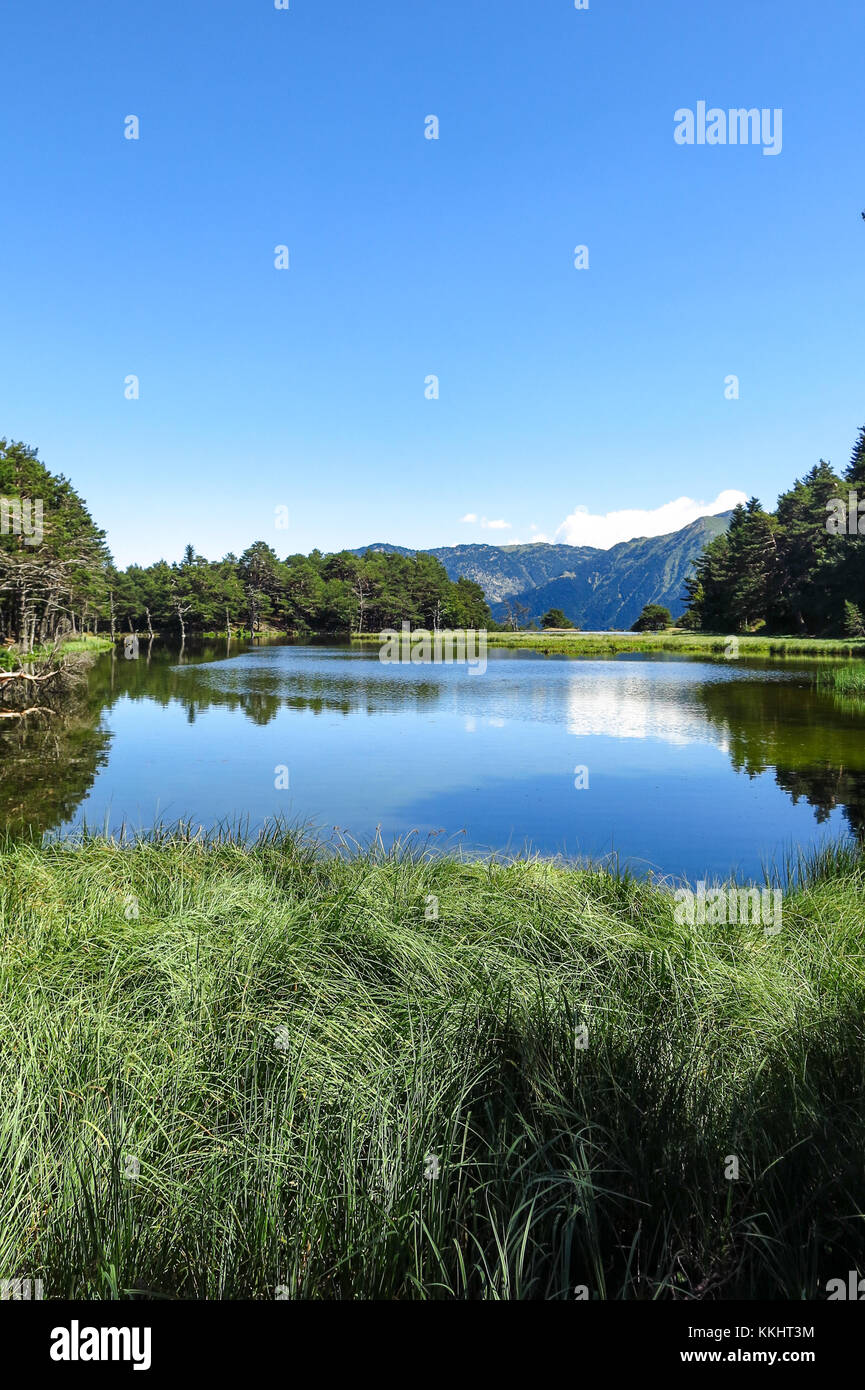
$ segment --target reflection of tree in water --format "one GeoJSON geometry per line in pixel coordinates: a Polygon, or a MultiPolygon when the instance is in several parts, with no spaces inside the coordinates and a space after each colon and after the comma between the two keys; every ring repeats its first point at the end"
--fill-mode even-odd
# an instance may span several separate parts
{"type": "Polygon", "coordinates": [[[409,700],[419,707],[433,704],[441,698],[441,688],[436,683],[377,679],[367,680],[319,671],[293,672],[290,681],[266,666],[235,673],[232,668],[212,665],[251,649],[248,644],[234,642],[229,649],[224,639],[186,643],[183,650],[139,639],[138,659],[125,659],[122,647],[97,658],[88,671],[86,683],[76,688],[60,712],[47,719],[34,719],[10,727],[0,726],[0,823],[13,835],[51,830],[74,818],[75,812],[92,787],[97,771],[107,764],[111,733],[102,726],[102,714],[123,699],[181,705],[191,725],[202,711],[217,707],[241,712],[256,726],[267,726],[283,708],[348,715],[359,710],[371,715],[392,708],[396,697],[404,708],[409,700]]]}
{"type": "Polygon", "coordinates": [[[195,723],[198,714],[214,705],[224,706],[232,710],[241,710],[253,724],[263,727],[272,722],[278,712],[282,702],[276,697],[254,692],[246,695],[224,698],[209,691],[206,696],[197,698],[181,698],[186,711],[187,721],[190,725],[195,723]]]}
{"type": "MultiPolygon", "coordinates": [[[[125,660],[121,651],[99,658],[90,670],[86,687],[76,692],[61,717],[0,730],[0,814],[13,834],[32,826],[38,832],[70,821],[107,759],[110,733],[101,727],[101,714],[122,699],[181,705],[190,723],[210,707],[239,711],[258,727],[270,724],[282,708],[315,713],[372,714],[410,707],[429,708],[441,701],[445,692],[440,684],[377,669],[371,678],[362,669],[345,675],[344,664],[292,670],[290,678],[269,663],[245,663],[241,670],[223,662],[250,649],[235,642],[228,652],[225,640],[187,644],[182,654],[159,643],[140,642],[138,660],[125,660]]],[[[777,786],[796,802],[803,800],[813,807],[819,823],[840,807],[853,832],[865,838],[865,712],[817,691],[809,674],[793,680],[725,679],[705,682],[688,692],[729,753],[733,769],[754,778],[772,768],[777,786]]]]}
{"type": "Polygon", "coordinates": [[[61,712],[49,718],[30,719],[26,724],[0,731],[0,804],[3,828],[12,836],[55,829],[72,816],[93,785],[97,770],[107,763],[110,734],[100,727],[101,704],[82,692],[76,692],[61,712]]]}
{"type": "Polygon", "coordinates": [[[93,669],[90,685],[108,709],[122,697],[152,701],[163,706],[176,702],[185,707],[188,723],[194,723],[198,714],[214,706],[241,712],[257,726],[270,724],[281,708],[318,713],[334,712],[346,715],[360,711],[369,715],[392,710],[397,698],[402,708],[431,706],[441,700],[442,690],[438,682],[381,678],[380,670],[370,680],[355,672],[293,670],[289,679],[280,671],[269,666],[237,668],[213,664],[256,648],[234,642],[229,650],[224,640],[186,644],[181,658],[176,648],[165,648],[159,643],[140,642],[138,660],[104,657],[93,669]]]}
{"type": "Polygon", "coordinates": [[[753,778],[772,768],[777,784],[796,804],[802,800],[814,808],[816,820],[821,824],[839,807],[854,834],[865,837],[865,710],[857,710],[816,689],[807,675],[800,681],[742,680],[711,682],[696,688],[696,694],[710,723],[724,736],[733,768],[753,778]]]}
{"type": "MultiPolygon", "coordinates": [[[[101,713],[123,696],[137,698],[150,697],[155,686],[166,701],[177,696],[170,668],[178,662],[177,652],[157,651],[157,643],[148,650],[148,643],[140,643],[139,660],[126,660],[119,654],[100,655],[87,671],[86,680],[74,686],[58,710],[50,716],[33,717],[22,723],[0,726],[0,824],[12,837],[52,831],[72,818],[92,787],[98,770],[107,764],[111,733],[102,726],[101,713]]],[[[225,644],[202,647],[198,660],[212,660],[225,653],[225,644]]]]}
{"type": "Polygon", "coordinates": [[[840,806],[852,831],[858,836],[865,838],[865,773],[828,768],[818,768],[805,771],[776,769],[776,783],[790,795],[796,804],[802,798],[814,808],[818,824],[826,821],[833,810],[840,806]]]}

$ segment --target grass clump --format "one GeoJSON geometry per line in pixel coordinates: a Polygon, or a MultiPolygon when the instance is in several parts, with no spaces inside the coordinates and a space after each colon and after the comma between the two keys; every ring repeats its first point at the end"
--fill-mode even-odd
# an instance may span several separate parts
{"type": "Polygon", "coordinates": [[[865,663],[856,663],[820,672],[817,680],[818,688],[834,693],[843,698],[865,700],[865,663]]]}
{"type": "Polygon", "coordinates": [[[822,859],[785,897],[783,932],[771,938],[759,927],[677,925],[671,892],[621,876],[538,861],[476,863],[403,850],[329,854],[302,836],[279,831],[248,847],[224,837],[208,842],[180,833],[130,845],[89,838],[74,846],[6,844],[0,866],[0,1084],[4,1098],[0,1131],[0,1276],[43,1278],[47,1298],[569,1299],[580,1285],[595,1299],[821,1298],[828,1279],[865,1266],[862,1183],[865,1176],[865,863],[855,852],[822,859]],[[739,1161],[739,1180],[725,1178],[731,1155],[739,1161]]]}

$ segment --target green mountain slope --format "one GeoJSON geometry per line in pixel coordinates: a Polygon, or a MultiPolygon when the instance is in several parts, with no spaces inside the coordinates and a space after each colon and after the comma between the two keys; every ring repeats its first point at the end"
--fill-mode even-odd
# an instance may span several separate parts
{"type": "MultiPolygon", "coordinates": [[[[530,618],[538,619],[551,607],[561,608],[570,620],[585,630],[630,627],[646,603],[658,603],[669,608],[675,618],[687,608],[684,581],[692,572],[692,562],[708,542],[724,531],[730,521],[728,513],[717,516],[700,518],[681,530],[664,536],[635,539],[594,554],[572,577],[561,577],[540,586],[529,588],[511,601],[527,605],[530,618]]],[[[500,621],[505,615],[504,604],[492,604],[494,614],[500,621]]]]}
{"type": "MultiPolygon", "coordinates": [[[[565,544],[531,543],[519,545],[501,546],[473,544],[434,548],[427,552],[440,559],[452,581],[462,576],[479,583],[491,605],[509,597],[537,587],[566,574],[571,574],[594,557],[602,556],[605,552],[589,547],[577,547],[565,544]]],[[[351,552],[357,554],[373,551],[411,555],[413,550],[386,543],[376,543],[351,552]]]]}
{"type": "MultiPolygon", "coordinates": [[[[428,552],[440,559],[452,581],[463,575],[481,585],[497,620],[506,617],[506,601],[527,605],[530,617],[538,619],[551,607],[560,607],[573,622],[584,629],[628,628],[648,601],[667,605],[675,617],[684,610],[684,580],[691,572],[691,562],[707,543],[727,528],[730,512],[717,516],[701,518],[678,531],[664,536],[632,539],[606,550],[562,544],[537,543],[506,546],[478,544],[435,548],[428,552]]],[[[376,543],[352,552],[359,555],[369,550],[412,555],[412,549],[384,543],[376,543]]]]}

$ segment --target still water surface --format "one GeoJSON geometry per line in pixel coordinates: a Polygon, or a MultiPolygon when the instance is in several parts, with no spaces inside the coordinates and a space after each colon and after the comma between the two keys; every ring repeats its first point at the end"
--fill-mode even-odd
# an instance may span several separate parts
{"type": "Polygon", "coordinates": [[[527,652],[489,651],[487,671],[471,674],[465,666],[380,664],[377,647],[279,644],[226,649],[224,642],[177,650],[142,643],[137,662],[110,654],[98,659],[76,709],[49,731],[5,732],[0,737],[0,814],[13,831],[73,832],[78,827],[139,830],[183,819],[205,827],[243,822],[250,831],[272,817],[312,823],[328,836],[335,826],[364,842],[379,830],[384,842],[416,832],[441,847],[602,857],[613,851],[636,870],[687,876],[759,875],[765,861],[779,861],[789,848],[861,832],[865,822],[865,717],[814,687],[814,668],[683,659],[665,654],[600,660],[555,658],[527,652]],[[588,789],[575,788],[576,768],[587,768],[588,789]]]}

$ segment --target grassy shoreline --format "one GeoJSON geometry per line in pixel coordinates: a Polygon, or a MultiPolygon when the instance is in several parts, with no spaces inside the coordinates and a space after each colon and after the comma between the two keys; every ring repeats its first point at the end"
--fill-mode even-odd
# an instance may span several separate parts
{"type": "Polygon", "coordinates": [[[113,645],[102,639],[87,636],[69,640],[53,648],[37,648],[25,655],[13,647],[0,649],[0,719],[7,728],[5,721],[16,721],[19,726],[32,717],[53,717],[65,706],[71,691],[100,654],[113,645]]]}
{"type": "Polygon", "coordinates": [[[33,652],[22,654],[14,648],[0,648],[0,669],[7,670],[15,669],[21,664],[44,664],[57,657],[96,655],[112,649],[114,645],[111,640],[91,635],[86,635],[81,637],[71,638],[65,641],[56,649],[44,647],[36,647],[33,652]]]}
{"type": "MultiPolygon", "coordinates": [[[[536,650],[548,654],[585,655],[663,651],[697,655],[724,656],[730,651],[731,635],[671,631],[666,633],[514,633],[486,632],[487,647],[536,650]]],[[[829,638],[804,638],[789,636],[762,637],[745,635],[735,638],[739,657],[825,659],[840,658],[865,660],[865,639],[829,638]]],[[[89,636],[70,640],[62,645],[61,654],[105,652],[122,643],[125,633],[113,643],[107,638],[89,636]]],[[[379,645],[379,634],[352,632],[351,642],[379,645]]],[[[268,629],[258,635],[267,639],[282,638],[301,641],[299,636],[268,629]]],[[[307,638],[349,640],[349,635],[309,632],[307,638]]],[[[224,631],[189,634],[196,640],[228,637],[224,631]]],[[[234,640],[250,641],[250,633],[239,629],[231,633],[234,640]]],[[[138,633],[139,642],[148,640],[148,634],[138,633]]],[[[162,640],[162,634],[154,633],[155,640],[162,640]]]]}
{"type": "MultiPolygon", "coordinates": [[[[664,651],[720,656],[726,655],[734,638],[729,635],[715,635],[699,633],[674,632],[666,633],[580,634],[550,637],[544,634],[488,634],[487,645],[507,648],[540,647],[547,653],[588,654],[602,653],[664,651]]],[[[854,639],[827,639],[784,637],[739,636],[735,640],[738,657],[792,657],[796,658],[865,657],[865,641],[854,639]]]]}
{"type": "Polygon", "coordinates": [[[71,638],[64,642],[60,649],[61,655],[72,654],[86,654],[90,653],[97,654],[101,652],[112,650],[116,645],[110,638],[87,634],[81,637],[71,638]]]}
{"type": "MultiPolygon", "coordinates": [[[[826,639],[785,636],[768,637],[710,634],[673,631],[665,633],[610,633],[606,634],[576,633],[571,634],[536,632],[487,632],[487,646],[518,650],[538,650],[545,654],[586,655],[666,651],[709,656],[726,656],[734,640],[739,658],[781,657],[802,658],[865,658],[865,639],[826,639]]],[[[379,641],[378,634],[361,634],[354,632],[352,641],[375,644],[379,641]]]]}
{"type": "Polygon", "coordinates": [[[378,851],[330,856],[305,838],[278,831],[251,848],[174,834],[127,846],[91,838],[75,846],[7,843],[1,850],[0,1129],[0,1276],[42,1277],[47,1298],[573,1298],[579,1285],[593,1298],[825,1298],[825,1282],[865,1263],[862,1189],[865,1130],[865,859],[847,850],[817,858],[785,899],[783,932],[771,938],[760,928],[677,926],[670,891],[625,877],[534,860],[503,864],[378,851]],[[731,1154],[741,1163],[738,1181],[724,1177],[731,1154]]]}

